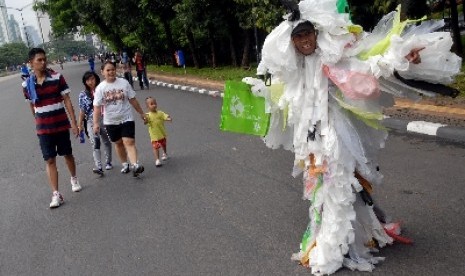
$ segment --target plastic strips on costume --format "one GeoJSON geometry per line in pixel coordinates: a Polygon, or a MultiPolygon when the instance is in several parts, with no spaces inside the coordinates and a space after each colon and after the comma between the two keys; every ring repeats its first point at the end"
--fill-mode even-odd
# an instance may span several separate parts
{"type": "Polygon", "coordinates": [[[351,99],[371,99],[379,97],[380,95],[379,87],[376,79],[372,75],[364,74],[359,72],[340,69],[336,67],[331,67],[324,65],[323,67],[323,71],[327,77],[331,79],[341,90],[345,96],[351,99]]]}
{"type": "Polygon", "coordinates": [[[278,105],[280,100],[284,92],[284,85],[277,78],[273,78],[270,86],[266,86],[263,80],[255,78],[247,77],[241,81],[250,85],[251,85],[251,90],[254,95],[265,99],[265,112],[270,114],[270,118],[268,131],[266,135],[263,139],[267,147],[274,149],[281,147],[287,150],[292,150],[293,146],[292,141],[293,127],[287,124],[288,114],[288,106],[281,108],[278,105]]]}

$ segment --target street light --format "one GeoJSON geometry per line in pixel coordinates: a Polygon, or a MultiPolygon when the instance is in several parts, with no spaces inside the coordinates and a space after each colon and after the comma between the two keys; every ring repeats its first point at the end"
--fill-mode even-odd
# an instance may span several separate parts
{"type": "Polygon", "coordinates": [[[36,12],[37,19],[38,21],[39,27],[41,34],[42,41],[44,46],[45,44],[45,42],[43,32],[42,25],[40,19],[43,18],[45,18],[40,16],[40,18],[37,11],[36,12]]]}
{"type": "Polygon", "coordinates": [[[22,11],[27,7],[32,5],[34,3],[31,3],[26,5],[21,8],[9,7],[1,5],[0,7],[3,8],[16,10],[20,12],[23,28],[26,39],[26,43],[28,48],[29,48],[29,39],[28,34],[26,30],[26,28],[22,11]]]}

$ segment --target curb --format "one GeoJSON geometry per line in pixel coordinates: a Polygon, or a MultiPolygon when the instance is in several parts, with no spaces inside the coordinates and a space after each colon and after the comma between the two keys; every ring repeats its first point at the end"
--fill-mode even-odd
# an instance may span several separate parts
{"type": "MultiPolygon", "coordinates": [[[[218,90],[209,90],[201,88],[185,85],[173,84],[155,80],[149,80],[149,83],[155,85],[162,87],[172,88],[173,89],[185,91],[195,93],[202,94],[214,97],[219,97],[223,98],[224,97],[224,93],[218,90]]],[[[133,77],[134,81],[137,81],[137,77],[133,77]]]]}
{"type": "Polygon", "coordinates": [[[413,133],[437,137],[449,140],[460,142],[465,142],[465,129],[458,127],[454,127],[442,124],[423,121],[409,121],[387,117],[385,117],[382,123],[387,128],[397,131],[401,133],[413,133]]]}
{"type": "MultiPolygon", "coordinates": [[[[423,121],[409,121],[387,117],[386,115],[382,122],[384,126],[392,130],[402,133],[413,133],[437,137],[458,142],[465,142],[465,128],[455,127],[442,124],[423,121]]],[[[217,90],[210,90],[184,85],[173,84],[155,80],[149,80],[149,83],[157,86],[170,88],[190,92],[216,97],[224,98],[224,93],[217,90]]],[[[135,76],[134,78],[135,82],[137,79],[135,76]]]]}

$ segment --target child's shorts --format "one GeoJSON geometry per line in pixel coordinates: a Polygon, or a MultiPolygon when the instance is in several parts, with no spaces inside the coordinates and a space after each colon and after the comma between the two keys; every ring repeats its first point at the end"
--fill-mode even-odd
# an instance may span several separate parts
{"type": "Polygon", "coordinates": [[[105,125],[105,127],[107,131],[109,137],[112,142],[116,142],[124,137],[126,138],[130,138],[134,139],[135,137],[135,122],[133,121],[128,121],[118,125],[105,125]]]}
{"type": "Polygon", "coordinates": [[[166,138],[163,138],[163,139],[156,141],[152,141],[152,146],[154,149],[158,149],[162,147],[165,148],[166,146],[166,138]]]}
{"type": "Polygon", "coordinates": [[[46,161],[51,158],[54,158],[58,155],[63,156],[72,155],[72,149],[69,130],[65,130],[67,131],[62,131],[57,133],[51,134],[46,134],[38,135],[40,145],[44,161],[46,161]]]}

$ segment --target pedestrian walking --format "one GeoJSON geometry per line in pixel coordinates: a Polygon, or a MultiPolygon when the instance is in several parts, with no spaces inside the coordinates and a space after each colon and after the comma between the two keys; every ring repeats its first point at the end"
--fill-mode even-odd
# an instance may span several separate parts
{"type": "Polygon", "coordinates": [[[144,167],[138,163],[137,154],[137,150],[135,142],[135,124],[132,113],[131,106],[134,108],[144,122],[146,121],[146,116],[139,103],[135,97],[136,93],[125,79],[116,77],[116,68],[111,61],[107,61],[102,66],[102,73],[105,78],[96,88],[94,95],[93,128],[94,133],[100,133],[101,123],[100,125],[101,111],[102,106],[104,110],[103,123],[106,129],[110,139],[115,145],[116,152],[122,164],[122,168],[121,172],[125,174],[132,170],[135,177],[144,171],[144,167]]]}
{"type": "Polygon", "coordinates": [[[94,72],[95,62],[95,60],[93,54],[90,54],[89,57],[88,62],[90,67],[90,71],[93,72],[94,72]]]}
{"type": "Polygon", "coordinates": [[[141,52],[140,51],[136,51],[133,60],[134,63],[136,68],[137,76],[141,90],[145,88],[149,89],[149,83],[147,78],[146,67],[146,62],[145,58],[141,52]]]}
{"type": "MultiPolygon", "coordinates": [[[[103,175],[103,168],[101,158],[101,147],[103,146],[105,157],[105,169],[110,170],[113,168],[112,163],[112,152],[111,143],[106,130],[103,126],[98,133],[94,133],[93,128],[93,104],[95,89],[100,82],[99,76],[95,72],[89,71],[84,73],[82,80],[85,89],[79,93],[79,106],[80,110],[78,122],[78,129],[81,133],[87,129],[91,131],[88,133],[90,141],[92,145],[94,164],[93,172],[100,175],[103,175]]],[[[99,124],[103,123],[104,112],[101,112],[102,116],[99,124]]]]}
{"type": "Polygon", "coordinates": [[[50,208],[55,208],[64,203],[64,199],[58,188],[58,173],[56,161],[56,155],[64,156],[65,162],[71,176],[71,188],[73,192],[80,192],[81,186],[76,175],[76,167],[71,145],[69,128],[71,128],[73,136],[77,137],[79,133],[77,128],[74,110],[69,94],[70,90],[63,76],[59,73],[53,71],[46,68],[47,60],[45,51],[40,48],[32,48],[29,52],[29,61],[33,71],[23,84],[23,93],[25,97],[30,103],[30,107],[36,122],[36,129],[43,157],[46,164],[46,170],[48,181],[52,191],[52,199],[50,203],[50,208]]]}
{"type": "Polygon", "coordinates": [[[30,70],[27,64],[25,63],[24,62],[21,66],[21,78],[23,81],[27,79],[28,78],[30,74],[30,70]]]}
{"type": "Polygon", "coordinates": [[[151,97],[146,97],[146,106],[149,111],[146,115],[147,120],[146,120],[153,150],[156,161],[155,162],[156,167],[162,166],[162,163],[160,161],[160,148],[162,148],[163,152],[161,159],[165,162],[168,158],[167,151],[167,141],[166,139],[167,135],[164,123],[167,121],[172,121],[172,119],[169,115],[158,109],[158,107],[156,99],[151,97]]]}
{"type": "Polygon", "coordinates": [[[125,79],[129,82],[132,88],[133,88],[132,69],[131,63],[131,59],[129,57],[127,52],[125,51],[123,51],[121,57],[121,62],[123,69],[123,75],[125,79]]]}

